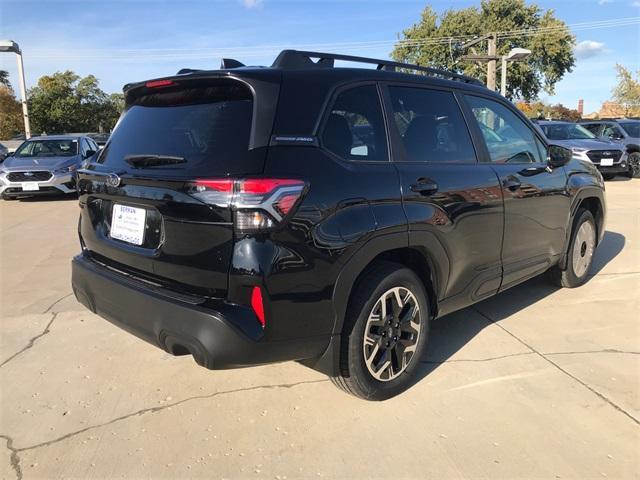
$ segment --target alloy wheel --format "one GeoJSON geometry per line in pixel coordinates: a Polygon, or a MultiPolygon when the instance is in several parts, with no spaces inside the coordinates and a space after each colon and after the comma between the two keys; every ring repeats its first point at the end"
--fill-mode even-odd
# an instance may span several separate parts
{"type": "Polygon", "coordinates": [[[591,222],[585,221],[580,227],[577,233],[574,241],[573,258],[573,269],[576,276],[580,278],[586,273],[591,264],[592,259],[595,247],[595,230],[591,222]]]}
{"type": "Polygon", "coordinates": [[[363,344],[364,359],[368,370],[375,379],[385,382],[395,379],[405,371],[412,359],[417,347],[422,325],[422,319],[420,309],[415,296],[411,291],[403,287],[396,287],[386,291],[376,302],[369,315],[365,328],[363,344]]]}

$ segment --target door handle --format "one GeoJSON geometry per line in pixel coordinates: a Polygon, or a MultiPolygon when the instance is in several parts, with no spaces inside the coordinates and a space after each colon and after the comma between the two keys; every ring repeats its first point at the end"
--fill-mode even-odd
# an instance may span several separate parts
{"type": "Polygon", "coordinates": [[[503,187],[508,189],[512,191],[516,190],[521,187],[521,183],[519,179],[517,177],[513,176],[509,176],[504,179],[503,179],[502,183],[503,187]]]}
{"type": "Polygon", "coordinates": [[[419,178],[416,183],[410,186],[411,191],[418,193],[422,195],[428,195],[436,193],[438,189],[438,185],[434,182],[429,179],[423,178],[419,178]]]}

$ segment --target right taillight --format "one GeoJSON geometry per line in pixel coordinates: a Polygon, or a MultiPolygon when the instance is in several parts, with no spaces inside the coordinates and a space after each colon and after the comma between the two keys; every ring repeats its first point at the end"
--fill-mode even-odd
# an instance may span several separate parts
{"type": "Polygon", "coordinates": [[[233,208],[235,217],[234,222],[236,230],[243,233],[268,229],[277,226],[293,209],[304,192],[305,182],[296,179],[266,178],[256,179],[201,179],[194,182],[194,191],[192,195],[209,204],[233,208]]]}

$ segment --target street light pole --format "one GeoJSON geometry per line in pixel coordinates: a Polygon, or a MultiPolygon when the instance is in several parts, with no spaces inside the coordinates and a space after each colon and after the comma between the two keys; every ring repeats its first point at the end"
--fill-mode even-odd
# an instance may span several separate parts
{"type": "Polygon", "coordinates": [[[19,80],[19,85],[21,96],[21,100],[25,132],[25,138],[28,139],[31,137],[30,125],[28,111],[26,88],[23,61],[21,49],[17,43],[11,40],[0,41],[0,52],[10,52],[16,54],[19,80]]]}
{"type": "Polygon", "coordinates": [[[506,98],[506,88],[507,66],[507,56],[502,56],[501,71],[501,95],[506,98]]]}
{"type": "Polygon", "coordinates": [[[523,61],[530,56],[532,52],[530,50],[522,48],[514,48],[506,55],[501,57],[501,95],[506,98],[506,88],[507,70],[508,62],[523,61]]]}

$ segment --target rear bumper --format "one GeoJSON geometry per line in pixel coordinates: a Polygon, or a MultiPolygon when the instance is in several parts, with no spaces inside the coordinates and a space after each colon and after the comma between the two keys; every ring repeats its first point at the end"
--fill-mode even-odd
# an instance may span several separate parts
{"type": "Polygon", "coordinates": [[[164,291],[125,277],[80,255],[72,260],[72,287],[77,300],[92,311],[114,324],[150,343],[172,354],[191,354],[199,365],[212,369],[234,368],[282,361],[310,359],[322,355],[330,340],[330,336],[322,336],[270,341],[257,323],[254,314],[249,308],[220,301],[213,305],[196,304],[193,299],[164,291]]]}

